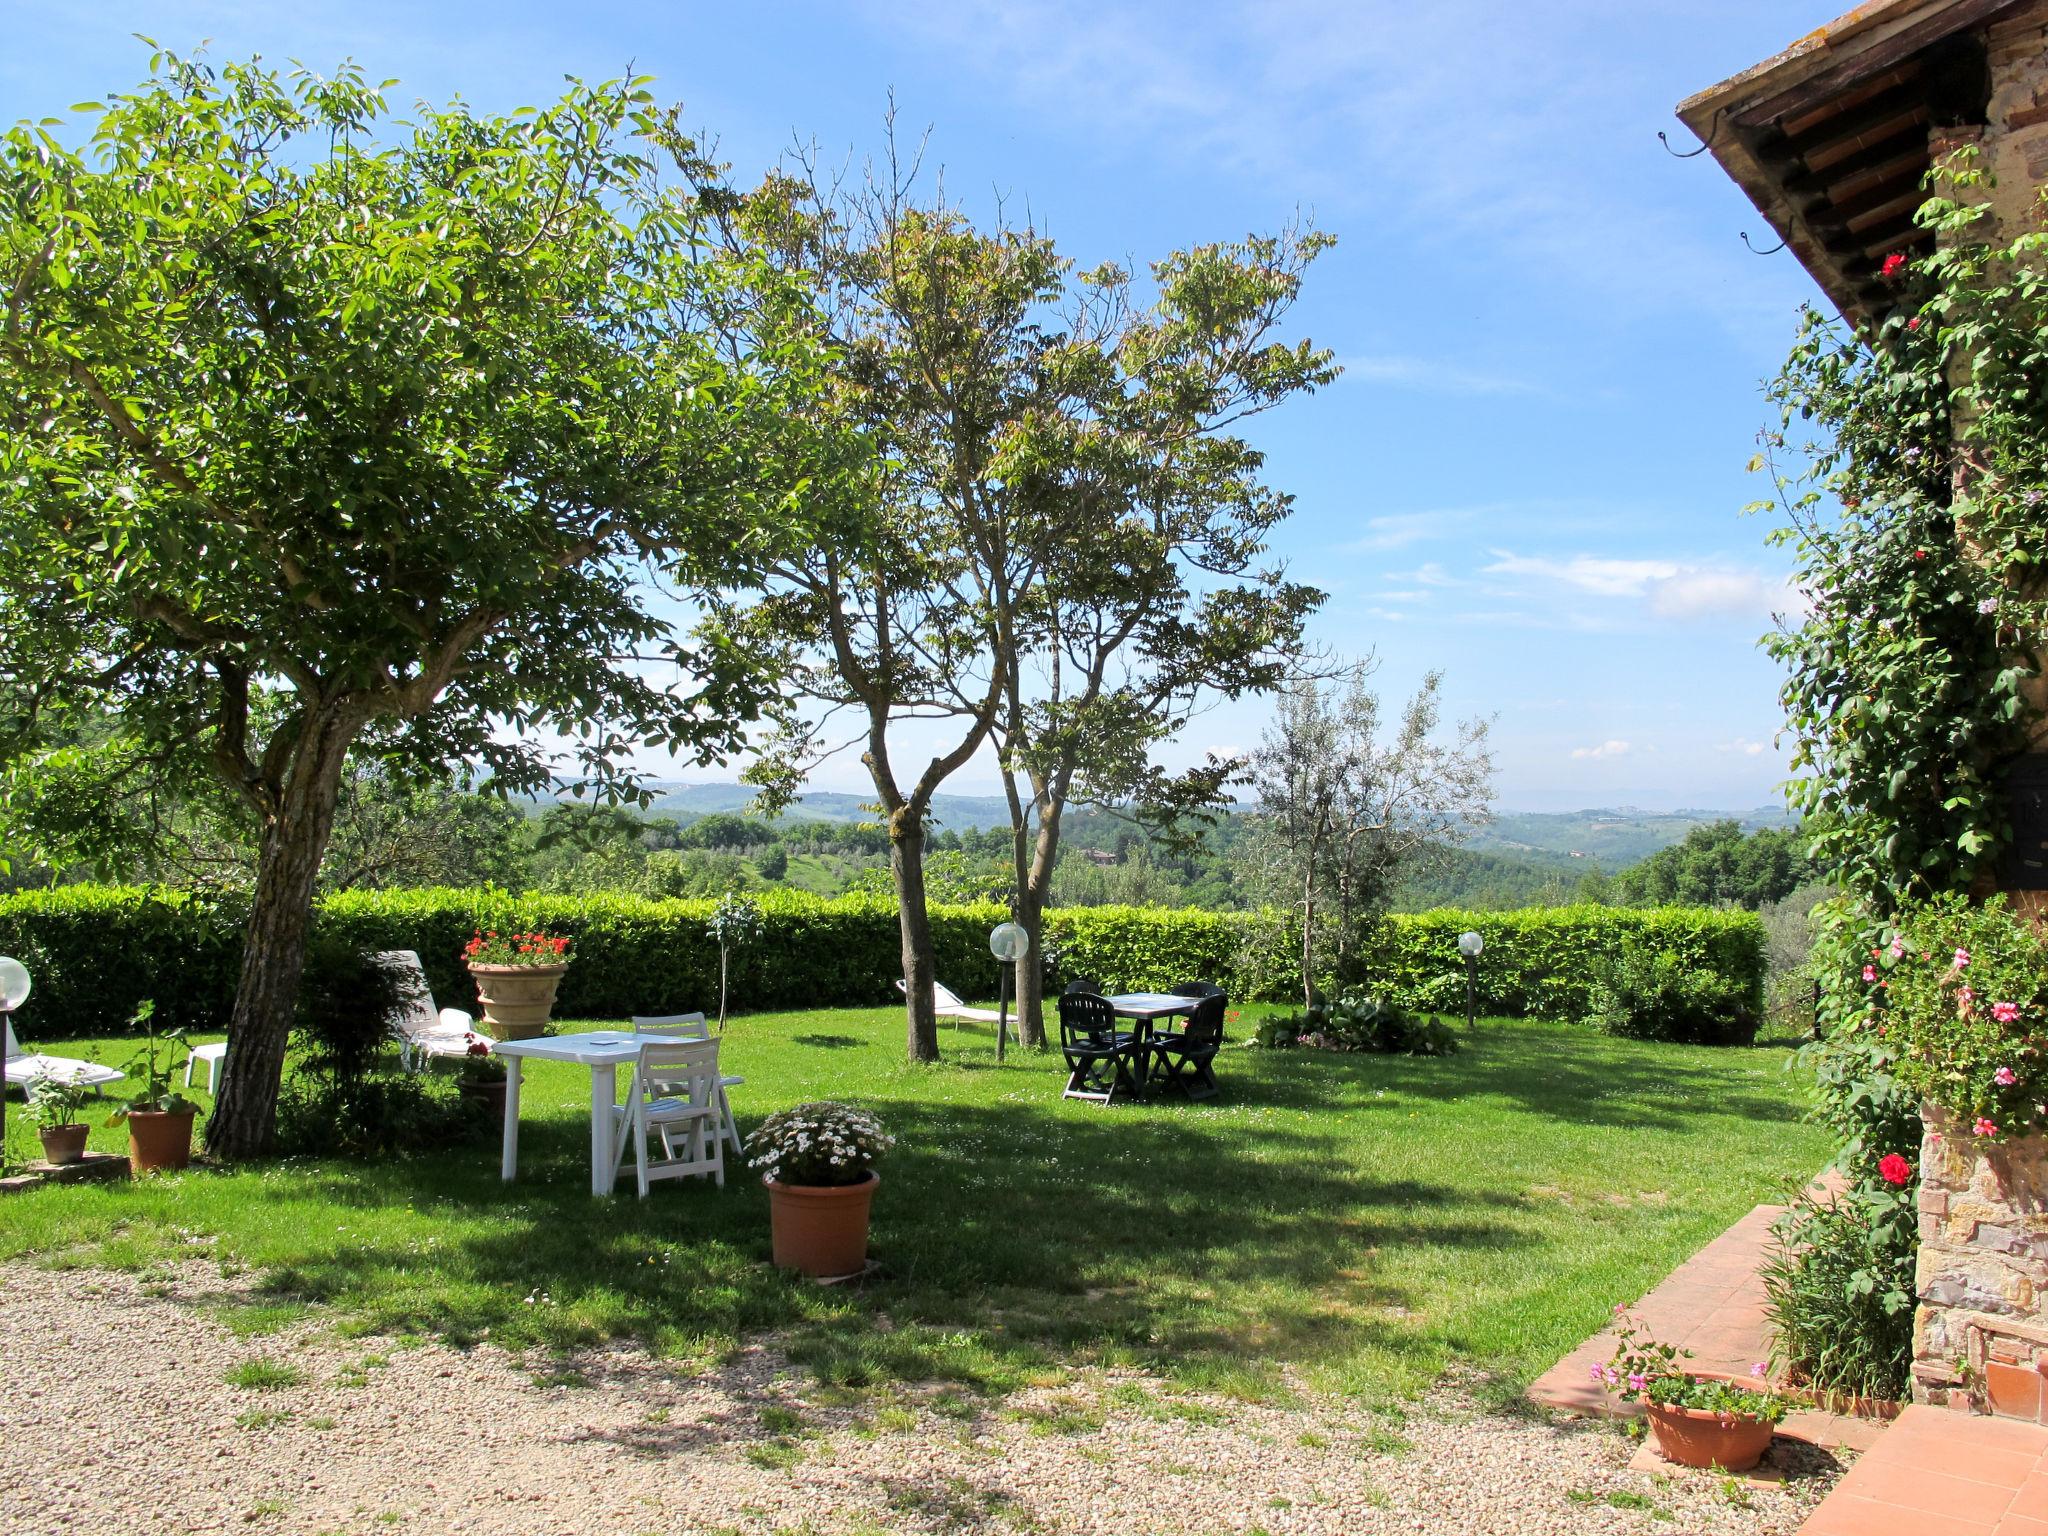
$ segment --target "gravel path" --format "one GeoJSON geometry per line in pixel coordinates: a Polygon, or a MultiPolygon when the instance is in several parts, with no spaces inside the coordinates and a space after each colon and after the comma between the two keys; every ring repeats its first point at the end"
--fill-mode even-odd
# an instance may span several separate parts
{"type": "Polygon", "coordinates": [[[242,1339],[222,1325],[217,1304],[252,1300],[247,1281],[195,1262],[166,1277],[0,1265],[0,1530],[17,1536],[110,1531],[296,1533],[463,1532],[534,1536],[575,1533],[873,1536],[880,1532],[1205,1533],[1480,1536],[1655,1532],[1750,1536],[1793,1532],[1838,1469],[1809,1452],[1783,1488],[1743,1493],[1740,1507],[1710,1474],[1654,1477],[1625,1470],[1632,1447],[1611,1425],[1483,1415],[1448,1388],[1397,1422],[1338,1403],[1284,1409],[1178,1396],[1142,1376],[1099,1374],[992,1403],[930,1391],[830,1404],[761,1348],[695,1377],[628,1347],[588,1351],[567,1361],[337,1337],[313,1323],[242,1339]]]}

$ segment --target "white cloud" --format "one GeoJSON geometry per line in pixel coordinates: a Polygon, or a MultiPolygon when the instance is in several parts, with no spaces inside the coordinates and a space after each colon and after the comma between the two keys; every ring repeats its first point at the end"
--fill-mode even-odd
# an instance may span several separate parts
{"type": "Polygon", "coordinates": [[[1616,758],[1628,755],[1632,749],[1628,741],[1610,739],[1595,746],[1574,748],[1570,754],[1573,759],[1590,759],[1595,760],[1616,758]]]}
{"type": "Polygon", "coordinates": [[[1758,756],[1769,750],[1769,744],[1762,741],[1738,737],[1728,742],[1721,743],[1716,750],[1752,757],[1758,756]]]}
{"type": "Polygon", "coordinates": [[[1725,617],[1766,620],[1774,614],[1798,611],[1801,598],[1788,582],[1756,568],[1727,564],[1698,564],[1669,559],[1629,559],[1580,553],[1564,559],[1519,555],[1507,550],[1493,550],[1493,561],[1481,569],[1486,576],[1530,578],[1599,597],[1643,601],[1654,617],[1681,622],[1725,617]]]}
{"type": "Polygon", "coordinates": [[[1463,367],[1439,359],[1389,355],[1345,358],[1342,362],[1345,380],[1410,389],[1422,392],[1470,396],[1541,393],[1536,385],[1511,376],[1463,367]]]}
{"type": "Polygon", "coordinates": [[[1530,576],[1563,584],[1577,590],[1607,597],[1640,597],[1648,593],[1653,583],[1673,579],[1682,569],[1675,562],[1664,560],[1628,560],[1577,554],[1566,560],[1519,556],[1504,550],[1494,550],[1494,562],[1482,568],[1485,575],[1530,576]]]}
{"type": "Polygon", "coordinates": [[[1344,547],[1349,551],[1359,552],[1397,549],[1416,543],[1444,536],[1447,522],[1459,520],[1459,513],[1412,512],[1367,518],[1365,534],[1344,547]]]}

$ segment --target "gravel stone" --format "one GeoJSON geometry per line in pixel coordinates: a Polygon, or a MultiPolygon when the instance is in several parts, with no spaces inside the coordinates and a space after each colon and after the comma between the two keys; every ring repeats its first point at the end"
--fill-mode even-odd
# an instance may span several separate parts
{"type": "Polygon", "coordinates": [[[250,1279],[198,1261],[148,1275],[0,1264],[6,1344],[0,1351],[0,1531],[26,1536],[146,1529],[166,1533],[464,1532],[484,1536],[588,1534],[875,1536],[877,1532],[1232,1533],[1248,1536],[1562,1536],[1647,1532],[1790,1536],[1841,1470],[1828,1455],[1778,1442],[1791,1464],[1783,1486],[1739,1493],[1716,1474],[1628,1472],[1632,1443],[1608,1423],[1481,1411],[1470,1382],[1449,1381],[1402,1417],[1380,1417],[1338,1399],[1265,1406],[1180,1394],[1138,1373],[1083,1372],[1066,1384],[980,1401],[930,1387],[852,1399],[815,1389],[764,1343],[697,1374],[627,1344],[524,1360],[488,1344],[466,1352],[433,1342],[338,1338],[315,1319],[273,1335],[237,1339],[217,1317],[217,1304],[258,1300],[250,1279]],[[255,1358],[286,1367],[267,1388],[230,1385],[229,1373],[255,1358]]]}

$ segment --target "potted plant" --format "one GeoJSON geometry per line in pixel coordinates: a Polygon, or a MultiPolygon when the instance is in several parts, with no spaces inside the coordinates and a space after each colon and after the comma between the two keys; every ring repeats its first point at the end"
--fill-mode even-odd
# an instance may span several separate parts
{"type": "Polygon", "coordinates": [[[83,1159],[89,1128],[77,1118],[90,1092],[85,1084],[71,1079],[46,1076],[35,1081],[28,1089],[29,1112],[36,1123],[46,1162],[59,1166],[77,1163],[83,1159]]]}
{"type": "Polygon", "coordinates": [[[179,1064],[175,1051],[184,1044],[184,1029],[159,1033],[153,1024],[153,1000],[143,1000],[129,1023],[142,1028],[146,1036],[144,1052],[128,1064],[129,1074],[140,1081],[141,1089],[113,1112],[108,1125],[125,1123],[129,1132],[131,1172],[137,1176],[149,1172],[182,1169],[189,1163],[196,1103],[175,1090],[172,1079],[179,1064]]]}
{"type": "Polygon", "coordinates": [[[494,1038],[501,1041],[537,1037],[546,1030],[560,979],[568,970],[570,939],[539,932],[507,934],[478,930],[461,954],[477,986],[483,1028],[494,1038]]]}
{"type": "Polygon", "coordinates": [[[466,1052],[459,1060],[457,1089],[465,1100],[502,1116],[505,1102],[507,1068],[492,1052],[490,1042],[473,1034],[466,1034],[466,1052]]]}
{"type": "Polygon", "coordinates": [[[1737,1472],[1752,1468],[1769,1448],[1776,1425],[1784,1419],[1791,1406],[1785,1398],[1761,1385],[1768,1368],[1760,1361],[1749,1368],[1753,1384],[1689,1372],[1676,1363],[1692,1353],[1656,1340],[1646,1325],[1618,1304],[1614,1311],[1621,1324],[1615,1351],[1607,1365],[1592,1367],[1594,1378],[1623,1401],[1644,1403],[1659,1451],[1669,1460],[1685,1466],[1737,1472]]]}
{"type": "Polygon", "coordinates": [[[769,1116],[745,1142],[749,1162],[760,1169],[770,1198],[772,1248],[774,1264],[820,1279],[856,1274],[865,1268],[871,1203],[880,1178],[872,1166],[895,1142],[870,1113],[845,1104],[826,1101],[800,1104],[769,1116]]]}

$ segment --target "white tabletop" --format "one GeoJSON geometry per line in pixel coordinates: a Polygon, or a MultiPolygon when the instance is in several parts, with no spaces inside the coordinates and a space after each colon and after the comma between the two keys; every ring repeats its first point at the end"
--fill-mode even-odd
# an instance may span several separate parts
{"type": "Polygon", "coordinates": [[[492,1054],[505,1057],[564,1061],[594,1066],[619,1065],[636,1059],[642,1044],[690,1044],[689,1038],[669,1034],[622,1031],[601,1031],[569,1034],[490,1043],[492,1054]]]}
{"type": "Polygon", "coordinates": [[[1111,995],[1108,1000],[1119,1015],[1136,1018],[1145,1018],[1193,1011],[1202,1000],[1173,994],[1149,993],[1111,995]]]}

